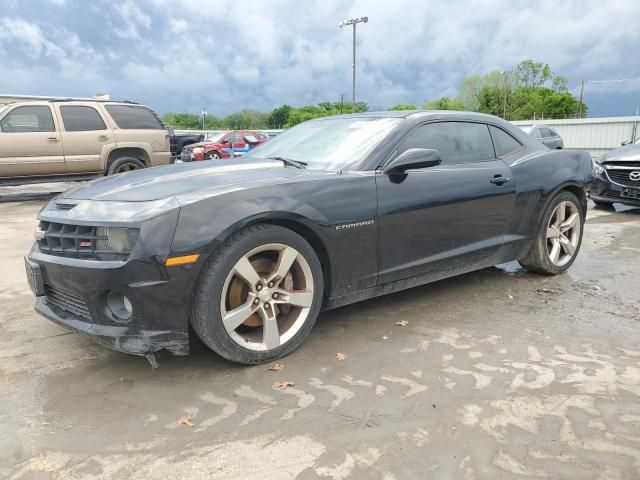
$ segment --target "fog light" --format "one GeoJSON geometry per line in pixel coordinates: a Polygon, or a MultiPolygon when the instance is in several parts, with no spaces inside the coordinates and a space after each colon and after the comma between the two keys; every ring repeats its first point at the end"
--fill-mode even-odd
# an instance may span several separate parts
{"type": "Polygon", "coordinates": [[[132,317],[133,309],[131,301],[126,296],[119,292],[111,291],[107,295],[107,307],[109,311],[117,320],[124,321],[128,320],[132,317]]]}

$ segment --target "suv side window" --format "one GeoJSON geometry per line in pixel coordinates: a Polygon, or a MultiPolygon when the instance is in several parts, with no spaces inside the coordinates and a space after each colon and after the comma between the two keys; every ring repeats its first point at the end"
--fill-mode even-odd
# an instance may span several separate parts
{"type": "Polygon", "coordinates": [[[99,114],[94,108],[87,106],[60,106],[60,110],[65,130],[69,132],[84,131],[105,130],[106,126],[99,114]]]}
{"type": "Polygon", "coordinates": [[[241,132],[237,132],[233,135],[232,142],[233,143],[244,142],[243,134],[241,132]]]}
{"type": "Polygon", "coordinates": [[[122,129],[164,129],[164,127],[155,114],[149,109],[143,106],[131,105],[105,105],[106,110],[113,119],[118,127],[122,129]]]}
{"type": "Polygon", "coordinates": [[[55,128],[52,113],[50,107],[46,106],[22,106],[16,108],[6,115],[0,123],[0,129],[4,132],[10,133],[19,132],[55,132],[55,128]]]}
{"type": "Polygon", "coordinates": [[[504,157],[522,148],[522,144],[509,134],[500,128],[490,125],[489,127],[495,148],[496,156],[500,158],[504,157]]]}
{"type": "Polygon", "coordinates": [[[420,148],[435,149],[439,151],[443,164],[457,164],[491,160],[496,157],[487,124],[464,122],[439,122],[420,126],[413,130],[399,145],[398,154],[410,148],[420,148]]]}

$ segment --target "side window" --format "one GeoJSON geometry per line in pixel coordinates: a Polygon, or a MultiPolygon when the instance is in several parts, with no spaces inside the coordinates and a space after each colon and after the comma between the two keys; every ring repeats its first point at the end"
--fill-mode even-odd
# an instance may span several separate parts
{"type": "Polygon", "coordinates": [[[540,131],[541,129],[542,138],[548,138],[553,136],[551,132],[548,128],[541,128],[540,131]]]}
{"type": "Polygon", "coordinates": [[[112,117],[118,127],[122,129],[164,129],[164,127],[155,114],[149,109],[145,107],[133,105],[106,105],[105,107],[110,116],[112,117]]]}
{"type": "Polygon", "coordinates": [[[244,142],[243,136],[241,132],[237,132],[233,135],[232,139],[232,142],[235,143],[240,142],[244,142]]]}
{"type": "Polygon", "coordinates": [[[503,130],[494,126],[489,126],[497,157],[504,157],[522,148],[522,144],[509,134],[503,130]]]}
{"type": "Polygon", "coordinates": [[[55,132],[55,128],[52,113],[50,107],[46,106],[22,106],[16,108],[6,115],[0,123],[0,129],[4,132],[55,132]]]}
{"type": "Polygon", "coordinates": [[[536,139],[540,139],[543,138],[543,134],[541,129],[537,128],[533,130],[533,135],[536,139]]]}
{"type": "Polygon", "coordinates": [[[86,106],[61,106],[60,110],[65,130],[69,132],[84,131],[104,130],[107,128],[99,114],[94,108],[86,106]]]}
{"type": "Polygon", "coordinates": [[[410,148],[422,148],[435,149],[439,151],[443,164],[456,164],[490,160],[495,158],[493,146],[487,125],[478,123],[456,122],[440,122],[420,126],[411,132],[401,143],[398,150],[399,154],[410,148]]]}

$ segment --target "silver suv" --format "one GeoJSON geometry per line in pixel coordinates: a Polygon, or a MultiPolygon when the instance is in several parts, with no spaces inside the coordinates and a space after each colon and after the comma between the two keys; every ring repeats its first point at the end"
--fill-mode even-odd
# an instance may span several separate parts
{"type": "Polygon", "coordinates": [[[562,137],[557,132],[547,125],[532,125],[530,126],[520,127],[523,131],[532,136],[548,147],[554,149],[562,149],[564,146],[562,137]]]}
{"type": "Polygon", "coordinates": [[[45,179],[70,179],[99,174],[108,175],[148,167],[169,164],[171,155],[169,132],[151,109],[145,106],[129,102],[61,100],[35,102],[15,103],[0,107],[0,182],[19,179],[41,181],[45,179]]]}

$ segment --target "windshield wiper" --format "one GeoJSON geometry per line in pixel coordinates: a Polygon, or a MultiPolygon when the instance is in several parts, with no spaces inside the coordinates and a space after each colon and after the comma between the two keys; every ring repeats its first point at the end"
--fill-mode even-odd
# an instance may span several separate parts
{"type": "Polygon", "coordinates": [[[292,166],[296,168],[301,169],[305,168],[308,164],[305,162],[297,160],[290,159],[278,156],[273,156],[275,157],[269,157],[269,159],[283,162],[285,166],[292,166]]]}

